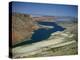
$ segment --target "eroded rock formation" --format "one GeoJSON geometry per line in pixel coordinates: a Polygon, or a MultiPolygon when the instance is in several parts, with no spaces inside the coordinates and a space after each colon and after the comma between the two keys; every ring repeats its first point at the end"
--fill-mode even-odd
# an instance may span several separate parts
{"type": "Polygon", "coordinates": [[[38,26],[34,23],[36,22],[32,21],[32,19],[30,15],[17,13],[12,13],[12,45],[14,45],[21,42],[25,40],[29,40],[30,39],[32,35],[32,31],[38,29],[38,26]]]}

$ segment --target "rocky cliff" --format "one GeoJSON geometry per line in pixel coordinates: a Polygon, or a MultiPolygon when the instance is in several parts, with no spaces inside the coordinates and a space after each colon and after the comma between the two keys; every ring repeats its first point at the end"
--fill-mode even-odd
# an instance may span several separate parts
{"type": "Polygon", "coordinates": [[[12,14],[12,45],[16,45],[15,44],[23,42],[25,40],[29,40],[30,39],[32,35],[32,31],[38,29],[38,27],[35,23],[34,20],[33,22],[31,16],[27,14],[13,13],[12,14]]]}

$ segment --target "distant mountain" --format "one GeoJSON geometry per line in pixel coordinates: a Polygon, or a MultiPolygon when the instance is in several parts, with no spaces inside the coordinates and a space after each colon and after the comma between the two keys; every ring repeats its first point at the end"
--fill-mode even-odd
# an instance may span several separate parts
{"type": "Polygon", "coordinates": [[[53,16],[42,16],[38,17],[33,17],[32,19],[35,21],[55,21],[55,18],[57,17],[53,16]]]}
{"type": "Polygon", "coordinates": [[[31,18],[35,21],[44,21],[49,22],[53,22],[66,21],[77,21],[77,18],[76,17],[64,16],[42,16],[38,17],[33,17],[31,18]]]}

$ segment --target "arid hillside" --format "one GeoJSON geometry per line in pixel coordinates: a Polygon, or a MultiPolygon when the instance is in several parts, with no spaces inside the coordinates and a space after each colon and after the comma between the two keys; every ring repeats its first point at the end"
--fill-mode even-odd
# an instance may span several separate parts
{"type": "Polygon", "coordinates": [[[32,19],[35,21],[44,21],[42,22],[47,21],[47,22],[50,21],[48,22],[53,21],[54,22],[56,18],[55,16],[43,16],[39,17],[33,17],[32,19]]]}
{"type": "Polygon", "coordinates": [[[32,31],[38,29],[38,26],[34,23],[36,22],[32,21],[32,19],[30,15],[17,13],[12,13],[12,45],[14,45],[21,42],[25,40],[25,39],[28,40],[30,39],[32,35],[32,31]]]}

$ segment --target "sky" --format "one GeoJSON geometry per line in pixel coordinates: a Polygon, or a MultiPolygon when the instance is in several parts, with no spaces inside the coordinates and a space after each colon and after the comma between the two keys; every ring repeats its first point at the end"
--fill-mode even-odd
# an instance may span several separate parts
{"type": "Polygon", "coordinates": [[[26,14],[30,14],[38,16],[41,15],[55,16],[66,16],[77,17],[78,13],[78,7],[75,5],[68,5],[54,4],[46,4],[36,3],[22,2],[12,2],[12,12],[22,13],[26,14]]]}

